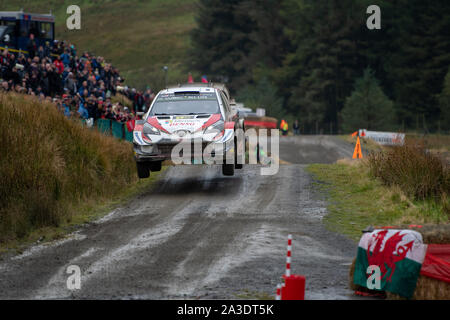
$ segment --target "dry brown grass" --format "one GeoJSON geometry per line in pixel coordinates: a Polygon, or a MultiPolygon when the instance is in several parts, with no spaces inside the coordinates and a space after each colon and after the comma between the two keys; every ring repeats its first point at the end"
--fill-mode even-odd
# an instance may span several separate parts
{"type": "Polygon", "coordinates": [[[68,120],[59,112],[53,104],[38,102],[34,97],[11,94],[0,94],[0,138],[2,142],[0,146],[0,175],[2,179],[0,186],[0,242],[11,241],[22,238],[37,228],[49,226],[58,226],[61,222],[70,220],[77,212],[69,208],[77,208],[76,204],[96,199],[110,199],[122,191],[124,187],[137,181],[131,147],[129,143],[119,141],[83,127],[75,120],[68,120]]]}
{"type": "Polygon", "coordinates": [[[368,159],[371,173],[374,177],[381,179],[382,182],[389,186],[395,185],[400,187],[407,195],[415,199],[422,200],[431,198],[437,200],[447,201],[447,195],[450,194],[450,168],[440,158],[433,154],[426,151],[422,144],[407,143],[403,146],[389,148],[384,151],[371,153],[368,159]]]}
{"type": "Polygon", "coordinates": [[[409,143],[418,144],[423,144],[427,149],[445,151],[450,151],[450,135],[442,135],[436,134],[424,135],[406,134],[406,139],[409,143]]]}
{"type": "MultiPolygon", "coordinates": [[[[412,300],[446,300],[450,299],[450,283],[431,278],[426,276],[420,275],[417,282],[416,288],[413,295],[412,300]]],[[[394,293],[386,292],[387,299],[392,300],[406,300],[406,298],[400,296],[394,293]]]]}

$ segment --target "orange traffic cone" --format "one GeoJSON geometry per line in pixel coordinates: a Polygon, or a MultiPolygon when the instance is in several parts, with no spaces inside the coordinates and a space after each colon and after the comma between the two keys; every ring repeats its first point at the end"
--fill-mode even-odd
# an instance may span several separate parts
{"type": "Polygon", "coordinates": [[[353,155],[352,159],[362,159],[363,157],[361,149],[361,146],[359,137],[358,135],[353,155]]]}

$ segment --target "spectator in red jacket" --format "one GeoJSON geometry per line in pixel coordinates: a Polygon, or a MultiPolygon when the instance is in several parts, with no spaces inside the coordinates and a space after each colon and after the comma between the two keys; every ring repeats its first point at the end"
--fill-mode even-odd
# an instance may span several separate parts
{"type": "Polygon", "coordinates": [[[58,74],[60,74],[61,75],[64,71],[64,65],[59,55],[58,58],[57,56],[54,62],[54,64],[57,70],[58,74]]]}

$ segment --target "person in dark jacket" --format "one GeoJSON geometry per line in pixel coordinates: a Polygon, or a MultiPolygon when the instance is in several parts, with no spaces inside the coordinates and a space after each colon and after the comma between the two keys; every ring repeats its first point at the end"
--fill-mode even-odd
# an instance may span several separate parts
{"type": "Polygon", "coordinates": [[[27,50],[30,57],[33,58],[34,58],[36,54],[38,47],[37,49],[37,44],[33,33],[30,33],[28,42],[27,46],[27,50]]]}
{"type": "Polygon", "coordinates": [[[300,134],[300,130],[299,121],[296,119],[294,122],[293,127],[294,135],[298,135],[300,134]]]}
{"type": "Polygon", "coordinates": [[[93,118],[95,122],[101,115],[100,112],[98,108],[97,102],[94,95],[90,95],[87,101],[86,108],[87,109],[89,114],[89,118],[93,118]]]}

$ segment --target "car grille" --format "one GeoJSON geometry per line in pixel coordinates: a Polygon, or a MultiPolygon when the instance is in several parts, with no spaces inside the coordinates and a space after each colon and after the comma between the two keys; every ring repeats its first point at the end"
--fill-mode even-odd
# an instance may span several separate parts
{"type": "Polygon", "coordinates": [[[173,148],[176,145],[158,145],[158,149],[161,154],[168,156],[170,156],[173,148]]]}
{"type": "MultiPolygon", "coordinates": [[[[159,151],[162,155],[170,157],[173,149],[175,146],[175,144],[158,144],[157,146],[159,151]]],[[[209,143],[202,143],[202,153],[208,144],[209,143]]],[[[194,151],[194,143],[192,143],[191,146],[191,153],[195,152],[194,151]]]]}

